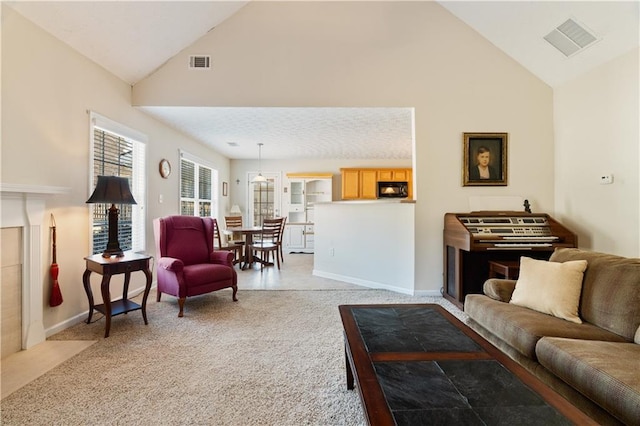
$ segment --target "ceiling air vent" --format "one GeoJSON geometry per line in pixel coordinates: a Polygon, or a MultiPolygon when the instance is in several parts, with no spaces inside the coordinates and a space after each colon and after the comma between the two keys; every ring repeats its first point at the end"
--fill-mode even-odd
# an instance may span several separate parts
{"type": "Polygon", "coordinates": [[[189,69],[211,69],[211,57],[202,55],[194,55],[189,57],[189,69]]]}
{"type": "Polygon", "coordinates": [[[560,51],[567,57],[569,57],[577,53],[592,44],[598,40],[595,36],[582,26],[572,19],[569,19],[545,36],[544,39],[560,51]]]}

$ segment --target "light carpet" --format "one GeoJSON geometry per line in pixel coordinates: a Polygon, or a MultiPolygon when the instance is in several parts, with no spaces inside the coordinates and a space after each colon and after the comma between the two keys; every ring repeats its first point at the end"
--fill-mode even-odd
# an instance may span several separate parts
{"type": "Polygon", "coordinates": [[[464,321],[464,314],[442,297],[413,297],[382,290],[267,291],[241,291],[235,304],[229,290],[187,299],[184,318],[177,318],[178,308],[175,298],[163,296],[163,301],[156,304],[154,291],[150,295],[147,310],[149,324],[145,326],[139,311],[112,318],[110,338],[103,339],[104,319],[90,324],[79,324],[53,336],[50,340],[99,340],[85,350],[2,400],[1,419],[3,425],[79,425],[90,424],[113,425],[135,424],[150,425],[360,425],[365,423],[357,391],[347,391],[345,381],[345,367],[342,326],[338,310],[340,304],[400,303],[439,303],[464,321]]]}

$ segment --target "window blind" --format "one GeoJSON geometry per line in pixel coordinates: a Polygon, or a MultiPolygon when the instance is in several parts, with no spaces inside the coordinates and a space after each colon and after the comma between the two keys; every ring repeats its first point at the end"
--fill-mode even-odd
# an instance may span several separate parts
{"type": "Polygon", "coordinates": [[[182,159],[181,164],[181,214],[186,215],[193,216],[195,211],[195,185],[196,181],[195,174],[195,163],[182,159]]]}
{"type": "Polygon", "coordinates": [[[183,156],[180,165],[181,191],[180,210],[182,215],[198,216],[203,217],[213,217],[217,210],[217,194],[214,189],[217,187],[217,170],[211,168],[183,156]]]}
{"type": "MultiPolygon", "coordinates": [[[[91,123],[92,138],[91,143],[91,164],[92,170],[89,187],[91,193],[95,187],[98,175],[126,177],[129,181],[132,193],[137,204],[116,206],[119,210],[118,233],[120,247],[124,250],[145,251],[146,162],[146,145],[142,142],[118,133],[128,133],[138,137],[138,132],[128,130],[124,127],[92,112],[91,123]]],[[[92,254],[100,253],[105,250],[108,239],[108,204],[93,204],[91,208],[92,254]]]]}

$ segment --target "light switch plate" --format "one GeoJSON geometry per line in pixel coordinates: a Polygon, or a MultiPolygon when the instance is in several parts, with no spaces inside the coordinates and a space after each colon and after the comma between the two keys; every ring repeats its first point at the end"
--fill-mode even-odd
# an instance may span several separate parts
{"type": "Polygon", "coordinates": [[[613,182],[613,175],[609,174],[605,174],[607,175],[601,175],[600,180],[600,184],[612,184],[613,182]]]}

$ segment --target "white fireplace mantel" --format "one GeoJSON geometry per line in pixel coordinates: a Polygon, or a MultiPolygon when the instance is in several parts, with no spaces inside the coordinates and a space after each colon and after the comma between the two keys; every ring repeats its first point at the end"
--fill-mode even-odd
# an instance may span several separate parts
{"type": "Polygon", "coordinates": [[[46,340],[43,322],[43,281],[42,272],[43,268],[42,259],[42,232],[46,198],[55,195],[68,194],[71,188],[47,186],[12,184],[0,183],[0,190],[2,197],[1,227],[23,227],[23,233],[22,328],[22,348],[27,349],[46,340]]]}

